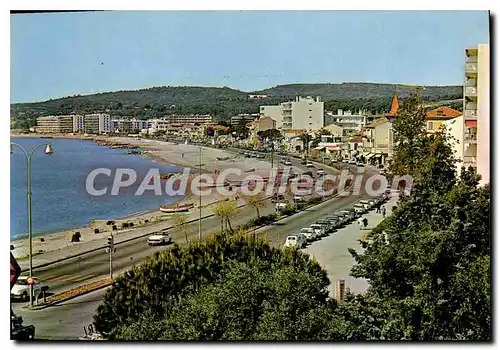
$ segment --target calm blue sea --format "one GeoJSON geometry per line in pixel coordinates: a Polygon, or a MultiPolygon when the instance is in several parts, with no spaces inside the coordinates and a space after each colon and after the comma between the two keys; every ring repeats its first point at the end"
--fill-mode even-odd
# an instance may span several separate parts
{"type": "MultiPolygon", "coordinates": [[[[148,157],[141,155],[127,155],[125,149],[111,149],[98,145],[92,141],[65,139],[12,138],[11,140],[19,143],[29,150],[40,142],[51,142],[55,154],[48,156],[44,154],[44,147],[38,148],[32,158],[32,204],[33,230],[34,234],[42,234],[86,225],[93,219],[119,218],[135,213],[155,209],[161,204],[166,204],[183,198],[177,197],[155,196],[152,191],[147,191],[141,196],[134,196],[135,191],[151,167],[158,168],[161,173],[183,171],[174,166],[155,163],[148,157]],[[130,168],[137,172],[136,186],[120,191],[118,197],[110,194],[116,168],[130,168]],[[97,175],[95,189],[101,189],[108,185],[108,195],[94,197],[88,194],[85,186],[87,175],[96,168],[108,168],[112,170],[111,177],[97,175]]],[[[11,222],[10,237],[16,238],[27,234],[28,229],[27,218],[27,201],[26,160],[22,151],[14,145],[11,157],[11,222]]]]}

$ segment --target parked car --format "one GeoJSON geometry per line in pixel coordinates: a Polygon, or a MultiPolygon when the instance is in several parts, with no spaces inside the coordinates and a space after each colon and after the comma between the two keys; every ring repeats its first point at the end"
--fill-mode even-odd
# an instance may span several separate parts
{"type": "Polygon", "coordinates": [[[148,237],[148,243],[150,246],[157,245],[163,245],[172,243],[172,238],[171,233],[163,232],[158,232],[148,237]]]}
{"type": "Polygon", "coordinates": [[[341,221],[345,224],[347,224],[351,221],[350,217],[351,216],[346,213],[337,212],[336,215],[337,215],[341,218],[342,218],[343,221],[341,221]]]}
{"type": "Polygon", "coordinates": [[[329,222],[332,226],[332,231],[341,226],[342,225],[341,220],[337,217],[335,217],[329,216],[324,219],[329,222]]]}
{"type": "Polygon", "coordinates": [[[353,219],[355,219],[361,215],[353,209],[355,208],[348,208],[346,209],[345,210],[345,211],[350,212],[352,215],[353,219]]]}
{"type": "Polygon", "coordinates": [[[333,223],[327,220],[319,220],[314,224],[319,224],[324,226],[325,227],[325,231],[328,233],[332,232],[334,229],[333,223]]]}
{"type": "Polygon", "coordinates": [[[339,212],[339,213],[347,216],[349,221],[351,221],[355,219],[355,215],[354,212],[347,210],[343,210],[339,212]]]}
{"type": "Polygon", "coordinates": [[[334,220],[337,221],[337,227],[338,227],[342,226],[345,222],[345,218],[344,217],[340,215],[334,214],[335,215],[327,216],[326,219],[332,221],[334,220]]]}
{"type": "Polygon", "coordinates": [[[348,162],[347,163],[352,165],[356,165],[356,160],[352,159],[353,160],[348,160],[348,162]]]}
{"type": "Polygon", "coordinates": [[[305,164],[307,168],[314,168],[314,167],[313,163],[309,162],[308,162],[305,164]]]}
{"type": "Polygon", "coordinates": [[[358,162],[357,161],[356,166],[360,167],[364,167],[364,164],[362,162],[358,162]]]}
{"type": "Polygon", "coordinates": [[[304,237],[301,235],[289,235],[285,240],[284,247],[291,247],[302,248],[304,245],[303,239],[300,237],[304,237]]]}
{"type": "Polygon", "coordinates": [[[301,165],[305,165],[308,163],[304,160],[301,160],[301,165]]]}
{"type": "Polygon", "coordinates": [[[362,214],[366,212],[366,208],[365,205],[358,203],[356,203],[353,207],[355,211],[359,213],[360,214],[362,214]]]}
{"type": "Polygon", "coordinates": [[[289,159],[284,161],[284,165],[291,166],[292,164],[290,160],[289,159]]]}
{"type": "Polygon", "coordinates": [[[302,234],[306,237],[308,241],[312,241],[316,239],[318,235],[317,231],[312,228],[302,228],[300,231],[301,235],[302,234]]]}
{"type": "Polygon", "coordinates": [[[320,224],[311,224],[309,227],[315,231],[317,238],[322,237],[326,235],[326,230],[324,226],[320,224]]]}
{"type": "Polygon", "coordinates": [[[369,200],[361,200],[357,203],[365,205],[366,209],[366,210],[370,210],[372,206],[373,205],[371,205],[369,200]]]}
{"type": "MultiPolygon", "coordinates": [[[[28,276],[20,276],[11,290],[10,294],[13,299],[29,300],[29,296],[30,286],[28,283],[28,276]]],[[[33,295],[35,296],[40,293],[49,289],[49,287],[45,284],[40,282],[39,278],[32,277],[34,281],[33,286],[33,295]]]]}
{"type": "Polygon", "coordinates": [[[317,171],[317,175],[320,176],[325,174],[325,172],[323,168],[319,168],[317,171]]]}

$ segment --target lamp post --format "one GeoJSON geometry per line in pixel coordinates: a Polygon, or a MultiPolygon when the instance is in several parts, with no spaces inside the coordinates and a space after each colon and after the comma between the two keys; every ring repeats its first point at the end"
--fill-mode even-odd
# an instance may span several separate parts
{"type": "MultiPolygon", "coordinates": [[[[11,155],[12,153],[12,146],[16,146],[20,148],[24,153],[26,157],[27,163],[27,188],[28,210],[28,225],[29,247],[29,274],[31,278],[33,275],[32,256],[33,258],[32,249],[32,202],[31,179],[31,162],[32,156],[35,150],[40,147],[46,145],[45,152],[46,155],[51,155],[53,152],[51,144],[46,142],[38,144],[29,152],[21,145],[18,143],[11,141],[11,155]]],[[[33,306],[33,286],[34,285],[30,284],[30,306],[33,306]]]]}

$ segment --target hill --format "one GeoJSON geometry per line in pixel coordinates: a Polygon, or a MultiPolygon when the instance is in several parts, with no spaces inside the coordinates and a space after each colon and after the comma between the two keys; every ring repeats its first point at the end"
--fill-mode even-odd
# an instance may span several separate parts
{"type": "MultiPolygon", "coordinates": [[[[230,117],[239,113],[258,113],[260,105],[268,105],[277,104],[298,96],[322,96],[326,109],[334,110],[338,108],[350,109],[365,108],[374,112],[387,109],[395,91],[403,98],[411,93],[413,89],[399,88],[393,84],[361,83],[343,83],[341,84],[296,84],[282,85],[251,93],[226,87],[207,87],[185,86],[180,87],[166,86],[130,91],[121,91],[102,93],[90,95],[77,95],[40,102],[11,104],[11,127],[20,129],[35,125],[37,117],[45,115],[59,115],[77,113],[105,112],[115,116],[128,116],[142,118],[158,118],[168,114],[214,114],[218,119],[227,121],[230,117]],[[272,96],[264,100],[249,99],[249,94],[267,94],[272,96]]],[[[430,86],[421,91],[421,95],[424,100],[431,101],[450,100],[462,98],[462,86],[430,86]]]]}

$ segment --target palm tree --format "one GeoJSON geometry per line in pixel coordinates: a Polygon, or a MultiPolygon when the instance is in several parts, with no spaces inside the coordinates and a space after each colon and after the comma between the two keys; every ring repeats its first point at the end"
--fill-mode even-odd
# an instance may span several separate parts
{"type": "Polygon", "coordinates": [[[303,144],[303,149],[305,156],[305,160],[307,163],[307,156],[309,149],[310,143],[312,140],[312,136],[306,133],[303,133],[299,135],[299,138],[303,144]]]}
{"type": "Polygon", "coordinates": [[[228,200],[229,201],[223,201],[218,204],[213,211],[214,215],[221,218],[221,231],[224,232],[224,221],[228,225],[231,232],[233,231],[231,226],[230,219],[236,216],[240,212],[237,206],[236,201],[232,201],[228,200]]]}
{"type": "Polygon", "coordinates": [[[242,194],[243,199],[244,199],[246,204],[256,209],[258,219],[260,217],[260,213],[259,209],[264,207],[265,205],[264,200],[264,196],[262,192],[260,192],[252,195],[248,195],[242,194]]]}

